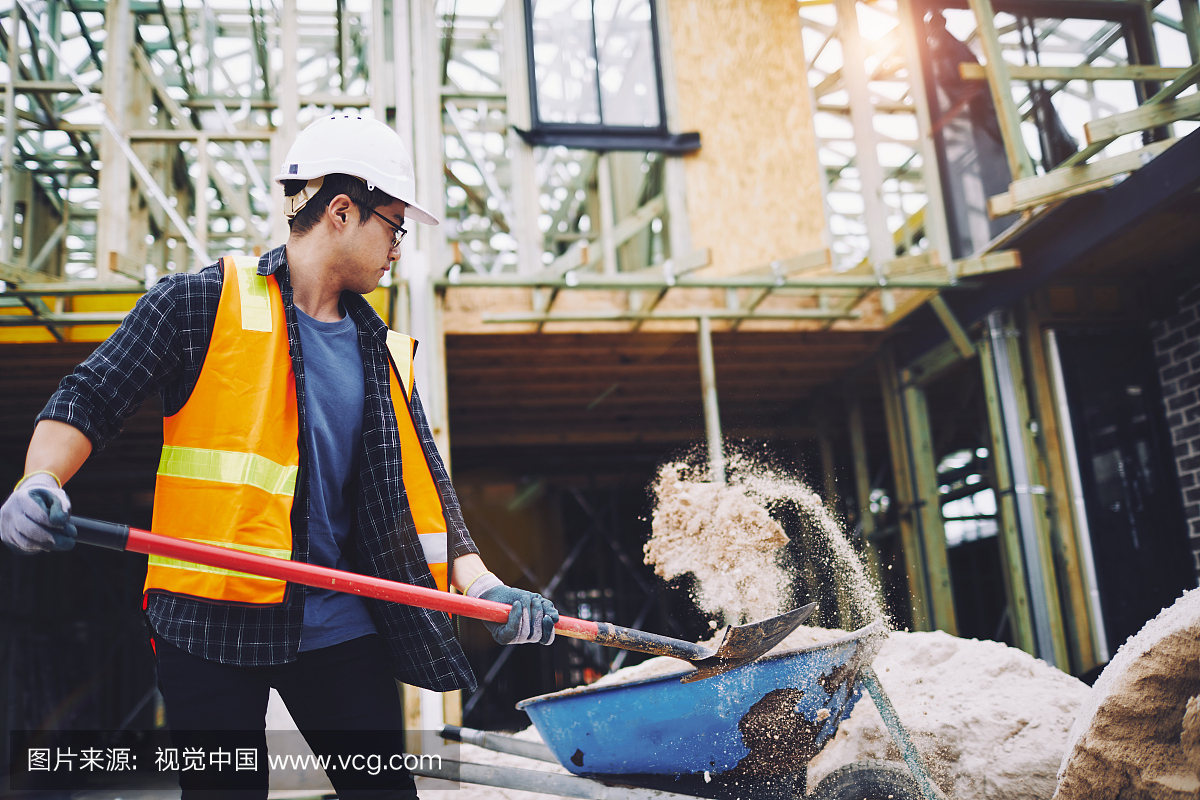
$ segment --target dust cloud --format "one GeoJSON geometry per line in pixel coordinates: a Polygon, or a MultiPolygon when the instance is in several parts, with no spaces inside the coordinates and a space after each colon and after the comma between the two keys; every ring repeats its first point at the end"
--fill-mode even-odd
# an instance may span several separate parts
{"type": "Polygon", "coordinates": [[[815,583],[814,575],[833,575],[837,600],[837,621],[844,627],[861,627],[884,615],[879,587],[868,573],[858,553],[818,494],[796,477],[764,463],[751,452],[734,453],[727,463],[727,482],[724,486],[704,480],[706,467],[693,459],[664,464],[652,488],[656,498],[651,538],[645,546],[645,560],[666,581],[691,573],[695,580],[694,599],[701,610],[726,624],[743,624],[783,613],[792,608],[793,584],[807,576],[805,589],[815,583]],[[799,564],[792,562],[787,545],[790,539],[779,519],[796,520],[800,529],[792,533],[804,536],[804,555],[799,564]]]}

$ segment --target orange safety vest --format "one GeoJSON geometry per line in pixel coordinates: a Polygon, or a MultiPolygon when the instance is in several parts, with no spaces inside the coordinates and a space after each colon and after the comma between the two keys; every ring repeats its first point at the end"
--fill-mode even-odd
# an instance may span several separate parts
{"type": "MultiPolygon", "coordinates": [[[[291,513],[299,467],[297,397],[282,299],[276,276],[259,276],[257,258],[223,258],[224,281],[211,339],[198,381],[182,410],[164,420],[164,445],[157,476],[152,527],[158,533],[283,559],[292,559],[291,513]]],[[[442,502],[409,407],[415,347],[413,339],[388,331],[388,348],[391,355],[391,394],[400,436],[404,485],[426,559],[439,589],[448,590],[447,527],[442,502]]],[[[277,604],[285,601],[285,581],[150,555],[144,592],[159,591],[230,603],[277,604]]]]}

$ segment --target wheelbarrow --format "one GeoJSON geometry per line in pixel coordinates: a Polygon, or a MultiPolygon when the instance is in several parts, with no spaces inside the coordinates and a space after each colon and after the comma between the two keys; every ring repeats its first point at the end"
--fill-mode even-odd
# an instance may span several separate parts
{"type": "Polygon", "coordinates": [[[834,735],[865,692],[869,693],[906,762],[861,761],[835,770],[809,796],[823,800],[866,800],[871,797],[898,800],[943,800],[870,665],[888,635],[882,619],[851,634],[815,645],[772,654],[727,673],[699,682],[680,682],[689,667],[681,662],[677,671],[619,684],[579,687],[524,700],[517,705],[529,715],[546,746],[496,734],[448,729],[442,735],[527,758],[556,761],[575,777],[502,767],[459,764],[458,780],[584,798],[653,798],[688,797],[761,800],[804,798],[808,763],[834,735]]]}

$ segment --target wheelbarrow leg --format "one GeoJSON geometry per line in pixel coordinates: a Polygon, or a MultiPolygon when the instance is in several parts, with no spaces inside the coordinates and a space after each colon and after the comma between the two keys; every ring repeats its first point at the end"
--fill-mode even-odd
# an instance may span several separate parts
{"type": "Polygon", "coordinates": [[[872,667],[868,665],[859,669],[859,677],[870,695],[888,730],[901,752],[908,767],[926,800],[948,800],[934,783],[928,773],[921,757],[908,735],[872,667]]]}

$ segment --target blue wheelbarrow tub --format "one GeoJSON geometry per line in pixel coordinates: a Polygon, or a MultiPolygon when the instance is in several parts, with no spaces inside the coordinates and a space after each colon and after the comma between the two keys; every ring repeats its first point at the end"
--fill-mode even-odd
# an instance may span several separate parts
{"type": "Polygon", "coordinates": [[[722,675],[692,683],[680,683],[679,677],[687,671],[603,687],[580,687],[524,700],[516,708],[525,710],[562,766],[578,776],[612,778],[630,776],[628,782],[646,786],[646,776],[702,776],[705,783],[719,776],[803,774],[809,761],[835,733],[841,720],[848,717],[863,691],[856,679],[859,668],[870,664],[888,632],[881,619],[853,633],[813,646],[773,654],[722,675]]]}

